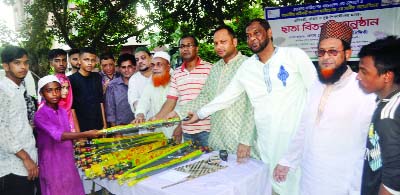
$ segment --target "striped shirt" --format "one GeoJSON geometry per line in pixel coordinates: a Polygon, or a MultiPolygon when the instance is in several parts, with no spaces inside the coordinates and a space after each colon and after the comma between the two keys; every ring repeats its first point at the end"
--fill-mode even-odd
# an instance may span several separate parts
{"type": "MultiPolygon", "coordinates": [[[[197,64],[194,69],[189,72],[186,68],[186,62],[182,64],[182,66],[177,68],[174,73],[171,79],[171,83],[169,91],[167,94],[167,98],[177,100],[179,107],[194,99],[198,96],[204,85],[207,79],[211,69],[212,64],[202,60],[199,57],[197,64]]],[[[209,117],[195,123],[186,125],[182,125],[183,133],[194,134],[199,133],[203,131],[210,131],[211,127],[210,119],[209,117]]]]}

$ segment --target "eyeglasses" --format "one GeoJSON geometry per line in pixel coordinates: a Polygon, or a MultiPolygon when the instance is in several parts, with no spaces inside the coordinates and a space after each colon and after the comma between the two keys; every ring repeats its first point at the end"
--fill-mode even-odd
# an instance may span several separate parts
{"type": "Polygon", "coordinates": [[[321,50],[323,49],[319,50],[315,52],[318,57],[323,57],[325,54],[326,52],[328,55],[329,56],[337,56],[339,52],[343,51],[345,50],[321,50]]]}
{"type": "Polygon", "coordinates": [[[179,46],[180,49],[189,48],[189,49],[196,46],[196,45],[191,44],[185,45],[183,44],[179,46]]]}

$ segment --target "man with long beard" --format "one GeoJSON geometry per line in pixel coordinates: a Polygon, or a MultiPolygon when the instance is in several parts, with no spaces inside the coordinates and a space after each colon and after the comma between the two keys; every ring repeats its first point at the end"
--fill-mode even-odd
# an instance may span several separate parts
{"type": "Polygon", "coordinates": [[[376,96],[365,94],[359,86],[356,78],[357,74],[352,71],[346,64],[351,55],[351,48],[352,30],[347,24],[337,22],[332,20],[327,22],[321,27],[321,31],[317,54],[319,59],[317,68],[319,80],[310,88],[310,92],[299,128],[289,146],[289,150],[279,162],[274,172],[274,178],[279,182],[285,181],[287,174],[300,167],[302,172],[300,183],[301,194],[316,195],[337,195],[360,194],[361,177],[365,140],[369,122],[375,106],[374,101],[376,96]]]}
{"type": "MultiPolygon", "coordinates": [[[[144,122],[146,118],[148,118],[152,116],[160,110],[164,103],[167,99],[167,93],[169,89],[170,83],[170,56],[168,53],[161,51],[154,53],[151,63],[152,71],[152,83],[146,86],[140,99],[137,106],[136,113],[136,118],[132,123],[139,123],[144,122]]],[[[169,138],[171,138],[174,127],[157,128],[156,131],[160,130],[169,138]]]]}
{"type": "MultiPolygon", "coordinates": [[[[271,173],[276,164],[286,150],[290,139],[293,135],[299,123],[302,110],[303,110],[307,94],[309,88],[316,78],[316,72],[313,64],[305,52],[298,48],[288,47],[278,47],[273,45],[272,40],[272,31],[269,24],[265,19],[258,18],[252,20],[246,27],[247,42],[248,46],[255,54],[244,62],[223,92],[209,103],[198,110],[197,113],[189,112],[192,117],[187,123],[191,123],[204,118],[212,114],[217,111],[227,108],[240,98],[242,93],[246,93],[249,98],[254,111],[254,119],[256,124],[257,134],[257,143],[262,161],[268,164],[271,173]]],[[[297,194],[298,189],[299,171],[289,175],[289,182],[282,184],[272,182],[274,192],[283,195],[290,195],[297,194]]]]}

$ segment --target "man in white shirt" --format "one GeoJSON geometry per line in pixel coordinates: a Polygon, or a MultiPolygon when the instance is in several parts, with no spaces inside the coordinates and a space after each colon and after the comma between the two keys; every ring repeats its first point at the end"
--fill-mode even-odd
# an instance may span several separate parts
{"type": "Polygon", "coordinates": [[[288,151],[280,161],[274,172],[274,178],[279,182],[284,182],[287,174],[300,167],[302,172],[300,184],[301,194],[316,195],[339,195],[360,194],[363,154],[368,125],[375,107],[375,95],[368,95],[362,91],[356,78],[357,74],[350,69],[346,64],[351,55],[351,42],[353,30],[346,24],[331,20],[322,25],[317,54],[319,59],[317,68],[319,79],[311,88],[301,122],[295,136],[290,143],[288,151]]]}
{"type": "Polygon", "coordinates": [[[138,47],[135,51],[135,57],[137,65],[137,68],[138,72],[133,75],[129,80],[128,91],[128,101],[132,111],[134,114],[139,99],[144,89],[147,84],[151,83],[151,77],[152,73],[151,62],[152,59],[151,54],[147,47],[138,47]]]}
{"type": "Polygon", "coordinates": [[[22,83],[28,71],[29,66],[28,61],[28,54],[24,49],[13,46],[6,46],[1,55],[2,59],[2,65],[6,73],[6,77],[0,81],[0,131],[2,135],[0,139],[0,194],[5,195],[11,195],[20,194],[29,195],[34,193],[34,185],[33,180],[38,177],[39,170],[37,164],[37,151],[35,145],[35,141],[31,127],[28,122],[27,109],[24,97],[25,88],[23,87],[22,83]]]}
{"type": "MultiPolygon", "coordinates": [[[[152,69],[152,83],[146,86],[138,103],[136,111],[135,123],[139,123],[143,122],[151,117],[155,114],[160,110],[167,99],[167,94],[169,90],[171,74],[170,76],[170,55],[166,52],[160,51],[153,54],[153,58],[151,63],[152,69]]],[[[157,128],[156,131],[161,131],[169,138],[171,138],[173,131],[175,127],[165,127],[161,128],[157,128]]]]}
{"type": "MultiPolygon", "coordinates": [[[[188,123],[202,119],[210,115],[219,110],[227,108],[239,99],[241,94],[245,92],[249,98],[254,111],[254,118],[257,130],[257,143],[262,161],[268,164],[271,173],[280,158],[287,149],[288,144],[296,129],[300,120],[300,116],[304,106],[307,94],[309,88],[316,78],[316,71],[313,64],[305,52],[298,48],[288,47],[277,47],[272,44],[272,31],[269,24],[265,19],[258,18],[252,20],[246,27],[247,42],[248,46],[255,54],[248,59],[243,64],[237,71],[234,77],[224,91],[209,103],[193,114],[192,118],[188,123]]],[[[288,182],[282,183],[272,182],[273,190],[277,193],[283,195],[290,195],[297,194],[298,189],[299,173],[295,172],[289,175],[288,182]]]]}

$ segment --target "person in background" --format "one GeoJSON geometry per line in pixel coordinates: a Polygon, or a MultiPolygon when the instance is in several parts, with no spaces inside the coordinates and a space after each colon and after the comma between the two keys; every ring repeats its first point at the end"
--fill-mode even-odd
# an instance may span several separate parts
{"type": "Polygon", "coordinates": [[[25,89],[22,83],[29,69],[28,58],[27,52],[22,48],[14,46],[6,46],[1,54],[2,65],[6,73],[6,77],[0,80],[0,131],[2,135],[0,139],[0,194],[5,195],[14,195],[19,194],[30,195],[34,195],[34,180],[38,177],[39,171],[37,164],[37,150],[35,146],[35,140],[32,129],[28,120],[26,103],[24,97],[25,89]]]}
{"type": "Polygon", "coordinates": [[[69,62],[72,68],[72,70],[65,75],[69,76],[73,74],[78,71],[80,67],[79,60],[79,49],[74,49],[76,48],[72,49],[68,52],[68,54],[69,62]]]}
{"type": "Polygon", "coordinates": [[[103,94],[102,80],[101,76],[97,73],[93,73],[92,71],[96,64],[96,60],[97,56],[93,48],[81,48],[79,57],[80,61],[80,70],[69,77],[73,93],[73,100],[72,111],[75,112],[78,120],[79,127],[81,132],[93,129],[99,130],[107,127],[105,116],[105,113],[103,101],[104,101],[103,94]]]}
{"type": "Polygon", "coordinates": [[[116,70],[115,61],[114,56],[110,53],[104,53],[100,55],[100,60],[101,70],[99,73],[101,76],[102,78],[103,90],[105,94],[107,87],[112,80],[121,76],[120,75],[116,70]]]}
{"type": "Polygon", "coordinates": [[[106,93],[105,101],[106,115],[107,120],[112,126],[129,124],[134,118],[134,114],[131,110],[128,101],[128,85],[130,77],[133,75],[136,69],[136,61],[133,55],[129,54],[123,54],[119,56],[117,63],[120,70],[121,76],[114,79],[110,82],[107,88],[106,93]]]}
{"type": "Polygon", "coordinates": [[[128,94],[128,98],[129,104],[133,113],[135,113],[136,108],[138,101],[140,98],[146,85],[147,85],[152,82],[151,81],[152,70],[151,67],[151,61],[152,59],[151,54],[147,47],[138,47],[135,51],[135,57],[137,65],[137,68],[138,72],[137,72],[130,78],[129,83],[128,94]]]}
{"type": "Polygon", "coordinates": [[[362,89],[367,93],[374,93],[378,96],[377,103],[377,107],[374,113],[368,130],[365,153],[361,195],[400,195],[400,94],[400,39],[394,36],[390,36],[383,39],[377,40],[369,44],[362,47],[358,55],[360,59],[359,66],[359,70],[357,78],[362,89]]]}

